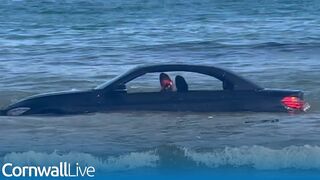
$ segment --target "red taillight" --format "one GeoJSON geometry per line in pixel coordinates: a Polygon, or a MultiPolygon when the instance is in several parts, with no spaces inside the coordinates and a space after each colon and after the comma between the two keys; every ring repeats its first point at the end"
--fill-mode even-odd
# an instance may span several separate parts
{"type": "Polygon", "coordinates": [[[304,108],[305,102],[299,98],[294,96],[287,96],[289,97],[284,97],[281,101],[282,103],[287,109],[292,110],[304,110],[304,108]]]}

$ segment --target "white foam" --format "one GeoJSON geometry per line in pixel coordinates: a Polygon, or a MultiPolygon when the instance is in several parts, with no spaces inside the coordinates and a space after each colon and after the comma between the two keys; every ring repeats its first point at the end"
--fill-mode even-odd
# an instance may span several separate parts
{"type": "Polygon", "coordinates": [[[87,165],[94,166],[98,170],[108,171],[121,170],[127,170],[136,168],[149,167],[156,167],[159,157],[152,151],[137,153],[135,152],[119,156],[111,156],[106,159],[102,159],[87,153],[75,153],[59,154],[56,152],[50,153],[46,153],[30,151],[29,152],[17,153],[9,153],[3,157],[3,162],[11,162],[17,165],[23,166],[24,165],[37,165],[41,166],[50,165],[56,165],[60,162],[67,162],[73,164],[77,163],[77,162],[81,165],[87,165]]]}
{"type": "Polygon", "coordinates": [[[246,146],[238,147],[230,148],[232,147],[227,147],[222,150],[217,150],[210,152],[197,152],[190,150],[184,148],[185,156],[192,159],[199,165],[203,165],[215,168],[225,166],[231,166],[236,167],[245,166],[252,167],[257,169],[266,170],[273,170],[294,168],[295,169],[320,169],[320,146],[315,146],[306,145],[304,146],[291,146],[280,149],[274,149],[261,146],[246,146]]]}
{"type": "MultiPolygon", "coordinates": [[[[236,167],[248,167],[260,170],[298,169],[315,169],[320,170],[320,146],[315,146],[306,145],[302,146],[290,146],[279,149],[260,146],[227,147],[223,149],[215,149],[209,152],[199,152],[182,147],[185,158],[194,161],[196,165],[200,166],[200,165],[212,168],[227,167],[225,166],[236,167]]],[[[62,154],[55,152],[51,153],[37,152],[32,151],[20,153],[8,153],[2,158],[2,162],[11,162],[18,166],[31,165],[38,165],[42,166],[47,165],[56,165],[60,162],[67,162],[73,164],[77,162],[81,165],[94,166],[96,170],[107,171],[129,170],[133,169],[146,167],[150,168],[154,168],[158,167],[159,163],[167,161],[161,161],[161,158],[169,158],[174,160],[177,154],[173,153],[162,157],[157,153],[157,149],[152,151],[140,152],[134,152],[118,156],[110,156],[102,159],[102,158],[86,153],[81,153],[73,152],[62,154]]],[[[180,161],[179,157],[175,160],[180,161]]],[[[162,164],[162,166],[166,166],[166,164],[162,164]]]]}

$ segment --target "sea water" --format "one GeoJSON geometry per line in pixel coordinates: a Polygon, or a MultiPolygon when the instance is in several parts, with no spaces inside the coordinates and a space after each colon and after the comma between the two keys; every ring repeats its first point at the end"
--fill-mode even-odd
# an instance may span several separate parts
{"type": "MultiPolygon", "coordinates": [[[[254,113],[132,112],[101,113],[71,116],[43,117],[0,117],[0,151],[1,163],[13,162],[17,165],[53,165],[62,162],[76,163],[95,166],[97,172],[108,176],[125,178],[131,175],[150,177],[183,177],[188,178],[211,175],[230,178],[239,177],[254,178],[265,177],[274,178],[278,177],[315,178],[320,177],[320,113],[319,108],[320,78],[320,2],[316,0],[305,1],[295,0],[242,1],[230,0],[151,1],[55,0],[0,0],[0,106],[5,106],[27,96],[42,93],[76,89],[89,89],[103,83],[135,66],[153,63],[182,63],[208,65],[214,65],[232,70],[264,87],[286,89],[298,89],[304,91],[306,100],[312,105],[310,111],[303,114],[254,113]]],[[[146,87],[152,82],[144,81],[146,87]]]]}

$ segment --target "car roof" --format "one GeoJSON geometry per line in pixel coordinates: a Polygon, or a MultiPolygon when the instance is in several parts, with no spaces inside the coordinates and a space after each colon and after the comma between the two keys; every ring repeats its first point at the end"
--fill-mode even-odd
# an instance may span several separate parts
{"type": "Polygon", "coordinates": [[[181,71],[198,73],[207,75],[218,79],[222,81],[226,81],[233,84],[235,90],[253,90],[262,89],[261,87],[250,81],[228,70],[215,66],[202,65],[182,64],[152,64],[150,65],[144,65],[138,66],[132,69],[108,82],[97,87],[96,89],[106,89],[114,87],[120,84],[124,84],[134,79],[147,73],[164,72],[177,71],[181,71]]]}

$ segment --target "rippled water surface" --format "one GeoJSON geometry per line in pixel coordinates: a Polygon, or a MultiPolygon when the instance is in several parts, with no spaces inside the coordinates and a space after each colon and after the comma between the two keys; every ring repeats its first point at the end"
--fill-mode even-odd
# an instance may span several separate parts
{"type": "Polygon", "coordinates": [[[308,113],[299,115],[270,113],[198,113],[132,112],[82,115],[61,117],[0,117],[0,155],[4,160],[13,160],[17,162],[48,162],[47,158],[58,159],[81,159],[107,169],[127,169],[141,167],[156,167],[160,164],[170,165],[173,158],[177,164],[191,161],[194,166],[202,165],[213,168],[223,166],[247,166],[259,169],[283,169],[287,168],[308,169],[320,169],[319,115],[320,71],[320,4],[317,0],[303,1],[294,0],[282,1],[214,1],[104,1],[100,0],[86,1],[77,0],[19,1],[3,0],[0,5],[0,106],[5,106],[26,96],[42,93],[64,90],[92,88],[137,65],[156,63],[181,63],[215,65],[233,70],[265,87],[304,90],[306,99],[313,106],[308,113]]]}

